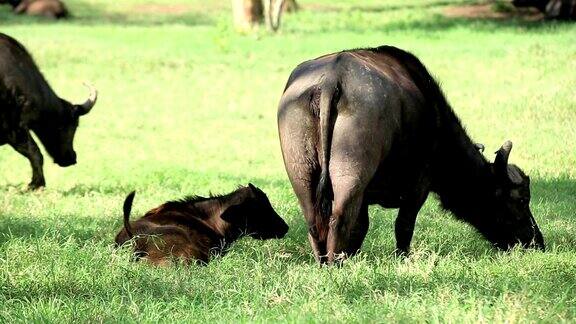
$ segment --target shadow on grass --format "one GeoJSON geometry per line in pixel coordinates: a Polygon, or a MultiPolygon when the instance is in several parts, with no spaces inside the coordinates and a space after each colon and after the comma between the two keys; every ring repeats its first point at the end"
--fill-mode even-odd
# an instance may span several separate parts
{"type": "MultiPolygon", "coordinates": [[[[536,179],[531,182],[533,203],[543,203],[552,208],[551,214],[538,214],[538,208],[532,208],[536,218],[545,238],[547,250],[564,249],[573,249],[576,245],[576,236],[569,227],[549,226],[552,222],[564,222],[573,223],[576,212],[576,180],[565,176],[555,179],[536,179]]],[[[457,252],[475,259],[497,252],[472,226],[462,222],[447,222],[455,218],[449,213],[443,211],[438,215],[423,215],[421,211],[415,231],[415,238],[411,246],[435,252],[443,256],[457,252]],[[442,236],[437,236],[437,232],[441,232],[442,236]],[[447,225],[451,230],[445,231],[447,225]],[[446,232],[453,236],[445,236],[446,232]],[[417,232],[426,233],[426,235],[422,235],[417,232]],[[425,241],[418,243],[417,239],[425,241]]],[[[368,260],[380,258],[384,255],[392,255],[394,247],[394,222],[397,210],[393,209],[386,209],[383,213],[380,207],[376,207],[377,211],[370,211],[370,228],[365,242],[364,255],[368,260]],[[384,244],[384,242],[371,242],[371,234],[389,232],[391,244],[384,244]],[[366,243],[372,245],[366,250],[366,243]]],[[[274,187],[290,186],[288,180],[258,178],[250,180],[264,189],[274,187]]],[[[305,240],[307,232],[304,219],[298,208],[298,215],[294,218],[299,226],[291,230],[292,234],[305,240]]],[[[228,177],[229,180],[237,179],[240,183],[242,178],[228,177]]],[[[296,202],[296,196],[292,194],[291,196],[296,202]]],[[[433,194],[429,199],[436,200],[433,194]]]]}
{"type": "Polygon", "coordinates": [[[114,235],[119,228],[121,221],[120,216],[116,219],[107,219],[88,217],[79,217],[75,215],[61,215],[59,220],[49,219],[40,220],[33,214],[28,214],[23,216],[13,216],[9,214],[4,214],[0,216],[0,244],[16,238],[34,240],[49,237],[57,241],[62,242],[66,241],[69,237],[73,237],[83,241],[95,240],[99,241],[103,240],[113,242],[114,235]]]}
{"type": "MultiPolygon", "coordinates": [[[[309,10],[325,12],[340,12],[357,11],[373,13],[383,13],[401,10],[409,10],[426,9],[454,5],[454,1],[441,0],[439,1],[421,4],[410,4],[406,3],[400,5],[396,4],[370,5],[355,5],[345,8],[328,5],[316,5],[312,4],[308,5],[304,5],[304,10],[309,10]]],[[[463,3],[459,1],[458,5],[478,3],[476,1],[472,0],[463,3]]]]}
{"type": "Polygon", "coordinates": [[[515,8],[510,4],[500,3],[506,8],[498,9],[496,3],[473,1],[455,3],[448,1],[439,1],[426,4],[386,5],[376,6],[354,6],[345,8],[331,7],[327,10],[323,6],[311,7],[311,11],[326,12],[325,14],[317,13],[317,23],[309,25],[296,26],[290,25],[289,20],[285,25],[285,32],[300,33],[304,30],[326,32],[341,31],[364,33],[379,32],[393,33],[398,32],[440,32],[448,30],[465,28],[477,31],[524,30],[533,32],[544,31],[553,31],[564,26],[569,26],[573,23],[555,21],[543,19],[542,15],[532,10],[526,10],[515,8]],[[416,15],[398,14],[392,11],[405,10],[416,13],[416,15]],[[440,12],[437,8],[443,8],[440,12]]]}
{"type": "MultiPolygon", "coordinates": [[[[112,241],[114,236],[121,226],[120,211],[117,218],[105,219],[98,217],[80,217],[70,214],[42,220],[32,212],[25,215],[16,215],[4,214],[0,215],[0,244],[15,238],[38,239],[47,236],[63,242],[70,236],[81,240],[112,241]]],[[[544,205],[549,215],[535,215],[543,232],[548,250],[563,249],[572,250],[576,243],[576,236],[570,231],[576,212],[576,180],[565,177],[553,179],[535,179],[532,183],[532,190],[534,199],[544,205]],[[557,223],[566,223],[570,226],[552,226],[557,223]]],[[[438,216],[427,211],[420,215],[415,231],[415,238],[412,245],[416,250],[433,251],[443,256],[454,253],[465,255],[473,259],[481,258],[491,253],[497,254],[470,226],[448,221],[452,216],[444,211],[438,216]]],[[[395,209],[383,211],[378,208],[371,211],[371,224],[363,251],[367,260],[375,260],[393,253],[394,243],[393,225],[396,213],[395,209]]],[[[298,208],[297,215],[292,215],[289,233],[284,242],[284,250],[287,254],[286,261],[290,263],[314,262],[309,258],[310,250],[306,237],[308,229],[298,208]]],[[[219,175],[212,181],[223,181],[244,184],[250,181],[264,189],[272,187],[290,190],[291,195],[289,199],[297,199],[292,194],[288,180],[259,178],[250,178],[225,175],[219,175]]],[[[64,192],[63,196],[76,195],[82,196],[93,191],[123,195],[130,190],[121,185],[108,188],[84,186],[80,185],[64,192]]],[[[213,180],[205,179],[208,183],[213,180]]]]}
{"type": "MultiPolygon", "coordinates": [[[[411,20],[385,20],[380,21],[375,17],[370,24],[360,24],[353,20],[341,20],[337,22],[317,25],[318,31],[327,32],[336,32],[334,31],[363,33],[378,32],[392,33],[401,32],[423,32],[428,33],[441,32],[454,29],[472,29],[476,31],[491,32],[503,30],[525,31],[536,32],[547,32],[554,31],[559,28],[573,25],[569,22],[565,22],[544,20],[526,20],[519,18],[481,18],[449,17],[438,14],[431,14],[426,18],[411,20]]],[[[288,31],[297,33],[302,31],[294,27],[288,31]]]]}

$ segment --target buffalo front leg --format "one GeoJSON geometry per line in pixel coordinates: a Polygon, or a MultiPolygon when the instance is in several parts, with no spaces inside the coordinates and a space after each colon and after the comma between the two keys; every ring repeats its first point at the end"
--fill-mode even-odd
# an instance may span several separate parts
{"type": "Polygon", "coordinates": [[[421,192],[411,199],[403,203],[399,210],[395,223],[396,249],[396,254],[400,256],[408,256],[410,245],[413,235],[414,228],[417,215],[428,195],[428,190],[421,192]]]}
{"type": "Polygon", "coordinates": [[[32,179],[28,186],[32,190],[45,186],[45,179],[43,173],[43,157],[40,150],[28,131],[24,130],[18,132],[10,142],[10,145],[18,152],[27,158],[30,162],[32,169],[32,179]]]}

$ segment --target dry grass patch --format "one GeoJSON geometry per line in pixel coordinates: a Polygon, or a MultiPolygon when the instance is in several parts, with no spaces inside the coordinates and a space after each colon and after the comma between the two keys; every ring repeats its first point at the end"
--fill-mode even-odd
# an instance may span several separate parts
{"type": "Polygon", "coordinates": [[[514,19],[519,19],[529,21],[534,21],[544,19],[544,15],[534,8],[525,8],[519,9],[515,8],[503,7],[494,3],[481,3],[483,4],[478,4],[455,6],[450,6],[446,8],[442,12],[444,16],[452,18],[481,19],[495,19],[499,20],[514,19]]]}

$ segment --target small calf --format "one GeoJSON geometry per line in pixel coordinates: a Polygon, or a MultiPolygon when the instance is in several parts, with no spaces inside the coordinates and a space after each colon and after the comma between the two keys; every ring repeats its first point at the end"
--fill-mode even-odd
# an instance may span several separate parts
{"type": "Polygon", "coordinates": [[[123,208],[124,214],[124,227],[117,235],[115,240],[117,247],[134,238],[135,255],[137,259],[143,258],[156,265],[168,264],[171,258],[182,259],[187,262],[193,262],[208,263],[211,255],[224,254],[232,243],[245,235],[261,240],[284,237],[289,228],[285,222],[274,210],[264,192],[253,185],[249,184],[226,195],[208,197],[193,196],[177,201],[171,201],[149,211],[142,217],[130,223],[129,219],[135,192],[130,193],[125,200],[123,208]]]}

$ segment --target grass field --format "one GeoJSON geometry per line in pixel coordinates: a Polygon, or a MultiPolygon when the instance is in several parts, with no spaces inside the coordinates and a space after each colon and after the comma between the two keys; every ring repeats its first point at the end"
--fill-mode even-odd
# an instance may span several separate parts
{"type": "Polygon", "coordinates": [[[60,22],[13,16],[6,7],[0,8],[0,31],[14,36],[27,46],[55,90],[63,97],[79,102],[87,95],[81,81],[91,80],[101,92],[95,111],[82,119],[75,141],[78,165],[59,169],[45,153],[46,190],[26,193],[31,170],[27,161],[8,146],[0,146],[0,322],[266,322],[277,321],[300,322],[574,322],[576,316],[576,24],[526,21],[521,18],[490,19],[443,16],[450,7],[474,3],[470,1],[423,0],[359,1],[301,0],[303,11],[285,17],[281,32],[273,35],[263,30],[250,34],[237,34],[231,25],[229,1],[169,0],[70,0],[66,2],[76,19],[60,22]],[[508,138],[514,142],[511,161],[520,165],[532,178],[532,210],[546,240],[547,252],[497,252],[468,226],[453,219],[430,197],[417,222],[410,259],[394,258],[393,210],[370,208],[371,227],[361,253],[338,268],[321,268],[315,263],[306,238],[306,227],[282,165],[276,126],[276,106],[290,71],[301,61],[341,49],[393,44],[416,53],[436,76],[473,139],[485,145],[487,158],[508,138]],[[133,216],[168,200],[191,194],[224,193],[250,181],[262,188],[291,227],[286,239],[261,242],[247,239],[238,242],[228,255],[205,266],[157,268],[130,262],[130,252],[113,250],[113,238],[121,225],[121,204],[128,191],[137,190],[133,216]]]}

